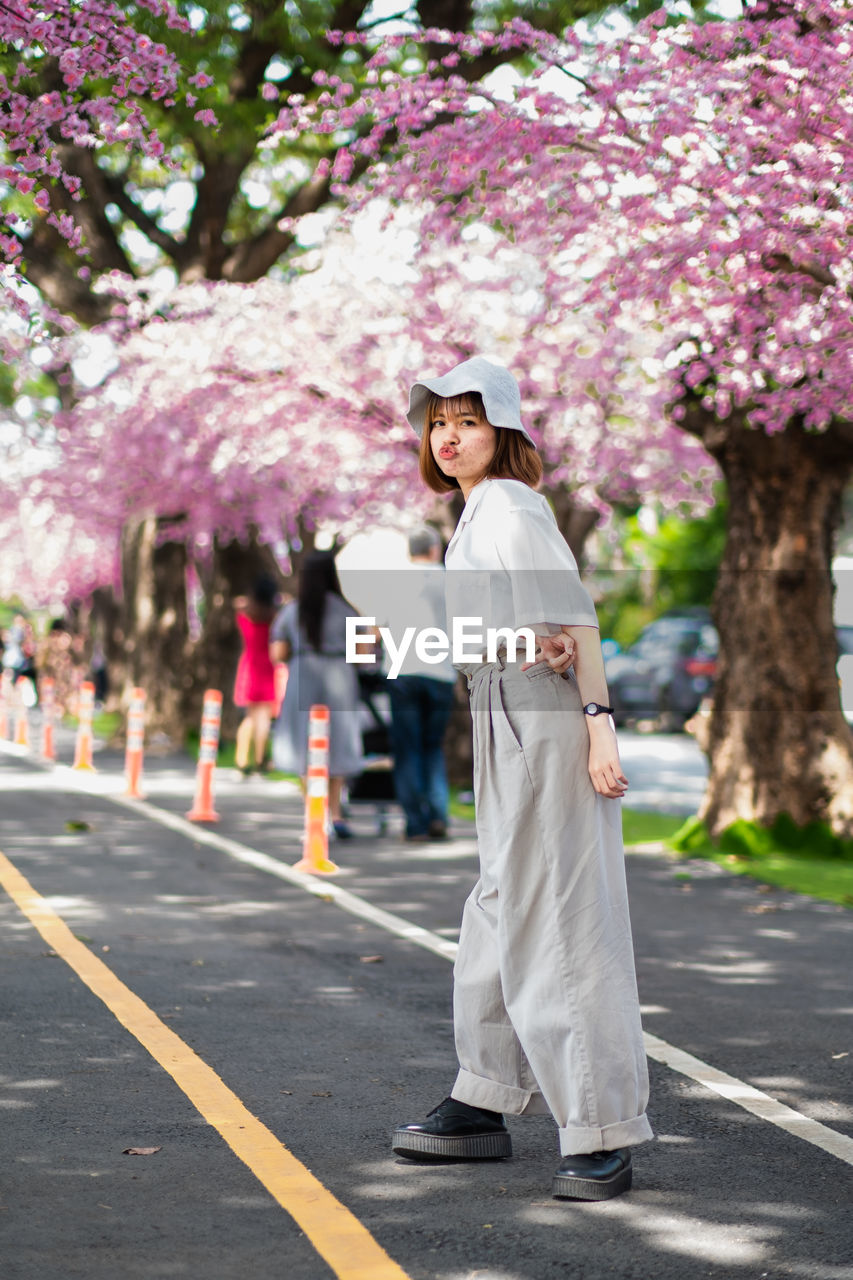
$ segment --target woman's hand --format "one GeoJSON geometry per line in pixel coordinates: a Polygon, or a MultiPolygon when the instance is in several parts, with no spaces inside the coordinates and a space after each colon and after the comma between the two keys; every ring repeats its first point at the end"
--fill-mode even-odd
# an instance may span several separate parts
{"type": "MultiPolygon", "coordinates": [[[[574,639],[564,631],[554,635],[536,635],[537,649],[537,661],[546,661],[555,672],[561,675],[573,665],[575,659],[576,647],[574,639]]],[[[522,670],[527,670],[534,663],[526,663],[522,665],[522,670]]]]}
{"type": "Polygon", "coordinates": [[[596,793],[608,798],[622,798],[628,787],[628,781],[622,771],[615,732],[609,723],[602,717],[595,717],[603,721],[600,725],[594,722],[589,726],[590,730],[589,775],[596,793]]]}

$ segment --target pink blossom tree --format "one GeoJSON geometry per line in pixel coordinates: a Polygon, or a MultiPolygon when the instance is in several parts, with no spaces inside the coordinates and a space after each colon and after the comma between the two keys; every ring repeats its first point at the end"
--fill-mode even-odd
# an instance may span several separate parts
{"type": "MultiPolygon", "coordinates": [[[[153,159],[163,155],[163,145],[147,120],[144,101],[173,105],[178,88],[178,65],[168,47],[140,31],[126,11],[110,0],[88,0],[72,5],[66,0],[46,0],[34,7],[22,0],[4,0],[0,5],[0,92],[0,131],[5,153],[0,164],[0,182],[8,192],[0,225],[0,256],[15,270],[21,268],[25,244],[32,230],[26,197],[31,197],[35,216],[46,218],[72,248],[81,249],[86,194],[80,174],[68,167],[68,156],[74,148],[88,154],[109,146],[134,147],[153,159]],[[57,183],[72,201],[83,201],[78,217],[51,198],[51,190],[57,183]]],[[[167,28],[187,30],[188,24],[166,0],[140,0],[140,7],[162,18],[167,28]]]]}
{"type": "MultiPolygon", "coordinates": [[[[342,0],[300,11],[300,20],[278,0],[256,0],[248,7],[215,0],[177,8],[191,17],[189,25],[161,0],[130,7],[101,0],[50,0],[36,11],[17,0],[2,0],[0,7],[0,70],[9,110],[0,115],[3,175],[9,197],[1,249],[54,308],[90,324],[106,317],[109,307],[98,281],[115,269],[143,278],[154,264],[168,267],[180,281],[207,279],[250,282],[299,252],[298,231],[304,217],[336,203],[326,161],[338,140],[312,131],[279,138],[265,136],[283,94],[300,93],[307,101],[326,95],[325,77],[341,72],[358,95],[366,61],[384,27],[367,0],[342,0]],[[358,36],[344,48],[326,28],[359,27],[358,36]],[[178,63],[191,70],[189,92],[178,91],[178,63]]],[[[506,13],[525,13],[543,30],[559,30],[569,19],[596,11],[594,0],[543,2],[415,0],[404,17],[411,30],[447,23],[461,32],[498,26],[506,13]]],[[[149,528],[125,529],[123,561],[131,581],[152,583],[187,556],[182,542],[172,554],[162,540],[165,530],[179,531],[170,511],[152,541],[149,528]]],[[[233,588],[244,586],[256,556],[252,545],[241,568],[238,542],[225,555],[224,532],[215,537],[214,560],[229,564],[233,588]]],[[[522,49],[496,45],[462,69],[471,79],[513,60],[522,49]]],[[[144,613],[172,612],[173,590],[165,585],[144,613]]],[[[143,644],[156,648],[160,633],[136,639],[126,632],[122,641],[137,653],[143,644]]],[[[424,46],[423,61],[446,52],[450,46],[442,41],[424,46]]],[[[227,630],[210,607],[204,617],[223,636],[227,630]]],[[[75,581],[85,579],[85,557],[76,559],[75,581]]],[[[171,668],[177,646],[172,645],[161,666],[171,668]]],[[[230,592],[219,584],[211,597],[227,599],[230,592]]],[[[104,573],[104,557],[98,554],[93,571],[104,573]]]]}
{"type": "MultiPolygon", "coordinates": [[[[443,248],[414,275],[404,259],[361,266],[358,240],[342,234],[325,244],[320,267],[289,283],[267,279],[251,286],[198,283],[162,296],[125,281],[113,321],[90,334],[70,335],[56,358],[79,369],[79,345],[111,337],[113,370],[93,389],[78,388],[72,409],[55,416],[38,471],[31,465],[22,487],[21,528],[38,520],[46,537],[54,526],[65,548],[69,523],[91,558],[46,554],[26,569],[33,591],[83,591],[119,582],[133,615],[123,623],[135,651],[129,678],[146,686],[152,705],[166,704],[161,720],[173,729],[182,709],[167,686],[157,693],[162,657],[158,636],[141,638],[142,618],[159,612],[131,606],[150,572],[139,564],[141,551],[156,559],[161,610],[185,614],[186,570],[192,563],[209,593],[206,615],[223,589],[217,575],[224,548],[250,544],[299,546],[321,528],[343,539],[358,529],[423,516],[431,502],[417,482],[414,437],[404,417],[406,387],[416,376],[486,350],[513,367],[525,386],[528,421],[540,442],[546,465],[546,489],[568,534],[581,551],[584,535],[611,503],[655,492],[672,504],[707,503],[715,469],[699,444],[649,412],[648,380],[641,368],[647,344],[624,332],[610,346],[619,366],[608,399],[591,396],[570,422],[564,389],[583,374],[564,357],[580,333],[573,323],[545,325],[537,262],[516,249],[496,251],[488,239],[460,250],[443,248]],[[623,414],[626,397],[634,405],[631,421],[623,414]]],[[[171,672],[191,640],[166,637],[171,672]]],[[[4,546],[6,572],[15,570],[14,538],[4,546]]],[[[221,649],[212,647],[210,666],[222,661],[221,649]]]]}
{"type": "MultiPolygon", "coordinates": [[[[517,22],[492,39],[522,45],[536,55],[540,72],[507,99],[436,67],[418,80],[403,80],[377,57],[375,88],[353,105],[342,86],[330,85],[320,110],[295,103],[279,125],[352,130],[332,168],[343,185],[362,155],[375,155],[391,130],[400,141],[396,161],[373,173],[369,189],[353,187],[356,202],[380,195],[422,207],[424,239],[457,244],[462,226],[483,223],[540,259],[552,320],[579,317],[586,334],[567,356],[587,360],[587,377],[566,387],[573,404],[616,390],[612,335],[625,326],[651,337],[655,348],[644,357],[659,409],[717,460],[728,485],[731,517],[715,607],[723,647],[710,740],[711,776],[702,814],[715,832],[742,818],[770,823],[786,811],[800,824],[821,819],[848,836],[853,830],[853,744],[838,701],[829,566],[842,495],[853,468],[853,363],[849,192],[853,183],[853,16],[846,0],[777,0],[751,6],[742,22],[666,27],[662,12],[592,56],[571,34],[559,41],[517,22]],[[575,86],[574,96],[554,91],[555,77],[575,86]]],[[[450,60],[478,57],[484,40],[459,38],[450,60]]]]}

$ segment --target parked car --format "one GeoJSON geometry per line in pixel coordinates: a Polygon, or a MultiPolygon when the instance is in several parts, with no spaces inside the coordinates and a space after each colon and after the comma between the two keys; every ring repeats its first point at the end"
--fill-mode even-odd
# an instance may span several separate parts
{"type": "Polygon", "coordinates": [[[615,722],[619,725],[632,721],[654,721],[657,727],[668,730],[681,729],[711,690],[716,672],[718,649],[718,636],[708,610],[697,606],[669,612],[647,626],[633,646],[605,660],[606,675],[615,722]]]}

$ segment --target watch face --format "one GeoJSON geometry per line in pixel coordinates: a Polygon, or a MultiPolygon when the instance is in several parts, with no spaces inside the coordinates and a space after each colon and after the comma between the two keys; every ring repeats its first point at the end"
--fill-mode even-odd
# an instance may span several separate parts
{"type": "Polygon", "coordinates": [[[594,715],[598,712],[599,708],[599,704],[592,702],[584,706],[584,712],[590,715],[594,715]]]}

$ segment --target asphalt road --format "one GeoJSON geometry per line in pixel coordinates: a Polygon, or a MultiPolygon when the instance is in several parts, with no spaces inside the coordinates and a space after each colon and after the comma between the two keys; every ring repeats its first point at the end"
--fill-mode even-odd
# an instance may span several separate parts
{"type": "Polygon", "coordinates": [[[794,1277],[853,1278],[853,995],[850,977],[853,912],[730,877],[714,865],[635,853],[628,862],[641,998],[648,1033],[794,1109],[793,1134],[708,1087],[653,1057],[651,1118],[658,1138],[635,1153],[635,1187],[628,1195],[601,1205],[552,1201],[549,1180],[558,1159],[554,1129],[547,1117],[512,1120],[514,1159],[483,1165],[414,1166],[392,1155],[387,1138],[394,1124],[420,1118],[448,1092],[454,1075],[448,959],[434,949],[455,940],[463,900],[476,874],[471,830],[460,824],[451,843],[413,847],[400,842],[397,816],[381,840],[369,810],[354,814],[360,838],[333,849],[342,871],[314,894],[274,872],[300,857],[300,802],[286,784],[216,776],[217,826],[194,830],[181,819],[193,796],[192,768],[181,760],[146,761],[146,804],[119,803],[121,758],[100,752],[93,778],[43,768],[6,750],[0,757],[0,844],[8,884],[20,872],[35,892],[23,903],[33,915],[49,906],[71,929],[70,959],[94,966],[105,991],[96,996],[64,956],[65,943],[43,938],[17,902],[0,891],[3,1155],[0,1171],[0,1275],[6,1280],[105,1280],[203,1276],[208,1280],[405,1280],[549,1280],[794,1277]],[[433,942],[424,947],[370,917],[371,907],[422,928],[433,942]],[[829,1130],[842,1137],[840,1156],[814,1143],[829,1130]],[[343,905],[329,898],[338,885],[356,897],[343,905]]]}

